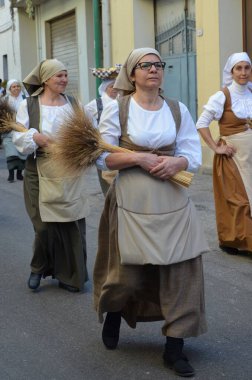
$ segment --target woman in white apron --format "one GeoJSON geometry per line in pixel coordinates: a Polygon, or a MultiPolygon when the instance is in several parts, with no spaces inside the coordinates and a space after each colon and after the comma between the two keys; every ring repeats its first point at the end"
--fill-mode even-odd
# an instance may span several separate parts
{"type": "Polygon", "coordinates": [[[13,132],[13,141],[20,152],[29,155],[26,161],[24,177],[24,193],[26,209],[34,227],[35,237],[33,248],[33,257],[31,263],[31,272],[28,282],[29,288],[34,290],[38,288],[42,277],[51,276],[58,279],[60,287],[72,292],[77,292],[83,289],[85,281],[88,279],[86,265],[86,229],[85,218],[88,213],[87,197],[85,193],[85,185],[84,176],[74,177],[60,177],[54,169],[52,160],[49,159],[44,150],[50,143],[51,139],[56,137],[57,131],[64,118],[65,112],[73,112],[72,106],[74,99],[63,94],[68,82],[68,75],[64,64],[55,59],[49,59],[41,62],[23,81],[24,85],[31,96],[26,99],[21,103],[15,119],[29,130],[25,133],[13,132]]]}
{"type": "Polygon", "coordinates": [[[213,174],[213,183],[215,202],[217,228],[220,248],[227,253],[232,254],[237,254],[242,251],[252,252],[252,138],[252,93],[249,87],[249,81],[251,73],[251,61],[246,52],[232,54],[228,59],[223,72],[223,88],[210,97],[196,125],[202,137],[208,146],[214,151],[213,174]],[[219,120],[220,137],[217,142],[213,140],[209,127],[210,123],[214,120],[219,120]]]}
{"type": "Polygon", "coordinates": [[[117,89],[130,94],[110,103],[103,112],[100,122],[100,131],[104,140],[112,144],[127,147],[137,152],[131,154],[125,153],[105,153],[97,160],[97,166],[103,170],[120,170],[108,193],[100,223],[98,251],[94,271],[94,303],[100,319],[103,322],[103,314],[107,312],[102,333],[103,344],[109,349],[116,349],[119,339],[121,316],[133,329],[139,321],[148,321],[165,320],[161,333],[167,337],[163,358],[165,363],[181,376],[192,376],[194,371],[183,352],[184,338],[201,334],[206,331],[202,261],[201,254],[208,250],[206,242],[192,203],[185,189],[169,181],[170,177],[182,170],[196,171],[201,164],[201,148],[199,138],[193,121],[185,105],[177,102],[165,101],[160,92],[165,64],[156,50],[151,48],[141,48],[132,51],[121,69],[115,84],[117,89]]]}
{"type": "MultiPolygon", "coordinates": [[[[8,132],[10,133],[3,134],[3,145],[6,159],[7,163],[7,167],[9,172],[8,179],[10,183],[14,182],[15,177],[14,175],[16,169],[16,180],[23,180],[22,170],[23,172],[25,165],[26,156],[17,151],[15,146],[12,141],[12,132],[8,132]]],[[[16,112],[20,104],[25,97],[21,90],[21,84],[18,80],[14,79],[10,79],[7,83],[6,87],[7,95],[4,97],[9,104],[12,109],[16,112]]]]}

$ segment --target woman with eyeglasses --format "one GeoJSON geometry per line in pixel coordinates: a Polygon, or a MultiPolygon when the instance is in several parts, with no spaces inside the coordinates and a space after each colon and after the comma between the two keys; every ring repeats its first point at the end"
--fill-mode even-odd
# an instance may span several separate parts
{"type": "MultiPolygon", "coordinates": [[[[15,178],[15,169],[16,171],[16,180],[23,180],[22,170],[23,171],[25,167],[25,161],[28,155],[21,154],[16,148],[12,141],[12,132],[3,135],[3,145],[9,173],[8,178],[8,182],[13,183],[15,178]]],[[[7,82],[6,88],[7,94],[5,97],[5,99],[9,104],[15,113],[16,112],[20,104],[23,100],[25,96],[22,91],[21,84],[18,80],[12,79],[7,82]]]]}
{"type": "Polygon", "coordinates": [[[126,95],[110,103],[103,111],[100,122],[100,131],[103,139],[110,143],[131,149],[133,153],[104,153],[97,159],[97,166],[103,170],[119,170],[119,174],[108,192],[100,222],[98,251],[94,271],[94,301],[101,323],[103,319],[103,314],[107,312],[102,332],[103,344],[109,349],[116,349],[119,340],[121,317],[125,320],[130,327],[135,328],[137,323],[164,320],[162,332],[166,339],[163,362],[181,376],[194,376],[194,371],[183,352],[184,338],[200,335],[206,331],[202,261],[202,253],[209,250],[193,205],[184,188],[168,180],[181,170],[196,171],[201,163],[201,146],[195,126],[187,108],[183,103],[164,99],[161,89],[165,66],[158,51],[151,48],[140,48],[132,51],[121,69],[114,86],[126,95]]]}

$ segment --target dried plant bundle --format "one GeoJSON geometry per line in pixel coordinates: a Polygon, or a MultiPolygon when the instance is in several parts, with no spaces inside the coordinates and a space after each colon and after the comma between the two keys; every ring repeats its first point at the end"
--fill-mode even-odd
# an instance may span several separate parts
{"type": "MultiPolygon", "coordinates": [[[[58,171],[62,173],[67,173],[76,174],[95,164],[96,159],[105,151],[113,152],[122,152],[131,153],[133,151],[106,143],[101,137],[99,130],[93,127],[92,122],[80,106],[74,107],[74,112],[68,113],[64,119],[64,123],[60,126],[55,140],[50,145],[49,151],[52,156],[53,161],[56,166],[58,171]]],[[[193,173],[182,171],[171,178],[172,181],[185,187],[189,187],[193,177],[193,173]]]]}
{"type": "Polygon", "coordinates": [[[14,109],[10,106],[8,100],[6,99],[0,99],[0,134],[3,133],[7,133],[12,131],[13,130],[19,131],[20,132],[24,132],[28,130],[21,124],[15,122],[16,113],[14,109]]]}

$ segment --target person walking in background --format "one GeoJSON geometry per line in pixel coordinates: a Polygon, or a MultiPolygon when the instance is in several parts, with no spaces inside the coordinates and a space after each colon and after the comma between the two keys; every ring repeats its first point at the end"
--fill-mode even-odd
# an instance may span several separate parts
{"type": "Polygon", "coordinates": [[[86,264],[86,225],[85,218],[88,214],[88,203],[85,191],[85,181],[83,176],[65,178],[58,175],[54,168],[52,161],[45,151],[50,143],[51,139],[55,138],[57,131],[64,120],[65,113],[73,112],[74,99],[64,94],[68,81],[68,74],[64,64],[56,59],[49,59],[43,61],[25,78],[23,82],[30,96],[21,103],[17,113],[16,120],[27,128],[27,132],[13,132],[13,140],[18,150],[28,155],[24,175],[24,193],[26,209],[34,227],[35,237],[33,255],[31,263],[31,272],[28,282],[29,289],[38,289],[42,277],[51,276],[58,279],[60,287],[72,292],[77,292],[83,289],[85,283],[88,279],[86,264]]]}
{"type": "Polygon", "coordinates": [[[252,93],[248,85],[251,74],[251,61],[246,52],[232,54],[228,59],[224,68],[223,75],[223,88],[210,97],[197,123],[198,130],[206,144],[214,151],[213,172],[213,183],[215,202],[217,228],[220,248],[227,253],[232,254],[236,254],[242,251],[248,251],[252,253],[252,136],[252,93]],[[209,128],[210,123],[214,120],[218,120],[220,132],[220,137],[218,141],[214,141],[209,128]]]}
{"type": "Polygon", "coordinates": [[[97,166],[103,170],[119,170],[119,174],[108,191],[99,227],[98,249],[94,270],[94,304],[102,323],[103,314],[107,312],[102,332],[103,344],[109,349],[116,349],[119,340],[121,319],[123,317],[130,327],[134,328],[139,321],[148,321],[165,320],[162,331],[166,339],[163,362],[181,376],[193,376],[195,372],[183,352],[184,338],[200,335],[206,331],[202,253],[209,250],[194,207],[185,188],[173,183],[168,179],[182,170],[196,171],[201,163],[201,149],[200,140],[191,116],[185,105],[178,102],[164,99],[161,92],[165,64],[162,60],[159,52],[151,48],[140,48],[132,51],[120,71],[114,87],[130,95],[120,97],[118,101],[110,103],[102,113],[99,127],[102,137],[106,142],[131,149],[133,153],[104,153],[97,159],[97,166]]]}
{"type": "MultiPolygon", "coordinates": [[[[14,182],[14,171],[17,170],[16,176],[17,180],[23,180],[22,172],[25,166],[26,155],[19,153],[12,141],[12,132],[10,132],[2,135],[4,151],[7,163],[7,167],[9,172],[8,179],[10,183],[14,182]]],[[[22,92],[20,80],[12,79],[8,81],[6,86],[7,94],[5,97],[5,99],[9,104],[15,113],[16,112],[20,104],[25,97],[22,92]]]]}
{"type": "Polygon", "coordinates": [[[5,96],[6,92],[5,88],[2,86],[2,80],[0,77],[0,98],[4,96],[5,96]]]}
{"type": "MultiPolygon", "coordinates": [[[[105,69],[106,68],[92,69],[93,75],[99,78],[103,78],[98,90],[100,97],[92,100],[92,101],[85,105],[85,111],[92,115],[94,121],[94,125],[97,129],[100,119],[104,107],[112,101],[115,100],[118,94],[118,89],[113,88],[116,78],[118,74],[120,65],[115,68],[105,69]],[[106,72],[106,76],[104,79],[104,72],[106,72]]],[[[114,171],[107,173],[97,169],[98,176],[100,184],[102,191],[105,196],[113,179],[117,173],[117,171],[114,171]]]]}

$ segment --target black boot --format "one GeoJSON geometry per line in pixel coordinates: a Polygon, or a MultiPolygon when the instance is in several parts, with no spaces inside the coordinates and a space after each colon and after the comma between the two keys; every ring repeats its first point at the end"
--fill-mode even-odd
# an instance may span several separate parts
{"type": "Polygon", "coordinates": [[[121,320],[121,312],[108,312],[103,326],[102,335],[102,339],[105,346],[109,349],[114,349],[117,347],[119,339],[120,328],[121,320]]]}
{"type": "Polygon", "coordinates": [[[9,169],[9,173],[8,180],[10,183],[14,182],[14,169],[11,169],[10,171],[9,169]]]}
{"type": "Polygon", "coordinates": [[[163,355],[163,359],[166,366],[167,366],[171,369],[173,369],[176,374],[177,375],[183,377],[190,377],[195,375],[195,371],[194,370],[189,363],[187,357],[182,353],[184,343],[183,339],[179,338],[167,337],[166,339],[165,350],[163,355]]]}
{"type": "Polygon", "coordinates": [[[41,281],[42,274],[39,274],[31,272],[30,276],[28,280],[28,287],[33,290],[37,289],[40,285],[40,281],[41,281]]]}
{"type": "Polygon", "coordinates": [[[22,182],[23,179],[22,170],[17,170],[17,177],[16,175],[17,180],[21,180],[22,182]]]}

